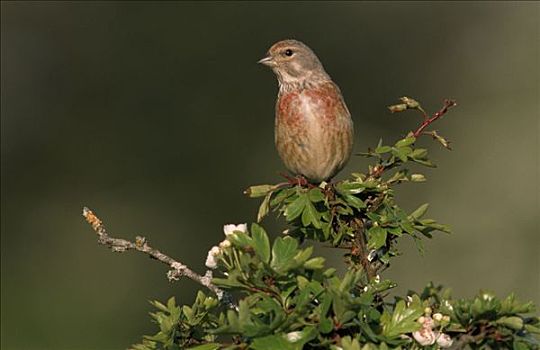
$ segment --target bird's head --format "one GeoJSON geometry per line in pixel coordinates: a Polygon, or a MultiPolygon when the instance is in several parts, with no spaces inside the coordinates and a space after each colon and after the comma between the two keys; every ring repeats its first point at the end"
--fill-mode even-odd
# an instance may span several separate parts
{"type": "Polygon", "coordinates": [[[280,84],[290,84],[303,83],[310,80],[316,81],[319,80],[328,80],[330,79],[318,58],[315,54],[308,46],[301,42],[296,40],[285,40],[275,43],[268,51],[266,56],[257,62],[270,67],[277,76],[280,84]]]}

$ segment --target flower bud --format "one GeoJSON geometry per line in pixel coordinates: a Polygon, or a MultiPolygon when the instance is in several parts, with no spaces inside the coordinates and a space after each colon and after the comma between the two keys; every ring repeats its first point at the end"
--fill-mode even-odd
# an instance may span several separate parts
{"type": "Polygon", "coordinates": [[[406,106],[408,108],[414,109],[419,107],[421,105],[417,101],[411,98],[407,97],[401,97],[400,99],[406,106]]]}
{"type": "Polygon", "coordinates": [[[217,266],[217,257],[220,253],[221,255],[221,250],[219,247],[215,246],[213,247],[212,247],[208,253],[207,258],[205,264],[208,268],[213,269],[215,269],[217,266]]]}
{"type": "Polygon", "coordinates": [[[413,182],[422,182],[426,181],[426,179],[424,175],[422,174],[413,174],[410,176],[410,180],[413,182]]]}
{"type": "Polygon", "coordinates": [[[435,315],[434,313],[432,317],[435,321],[440,322],[441,322],[442,318],[443,320],[443,315],[440,313],[435,313],[435,315]]]}
{"type": "Polygon", "coordinates": [[[407,109],[407,105],[405,104],[398,104],[394,105],[388,106],[388,108],[391,112],[392,113],[401,112],[406,110],[407,109]]]}
{"type": "Polygon", "coordinates": [[[219,248],[221,249],[225,249],[230,247],[231,246],[231,242],[228,240],[226,239],[221,242],[220,241],[219,248]]]}

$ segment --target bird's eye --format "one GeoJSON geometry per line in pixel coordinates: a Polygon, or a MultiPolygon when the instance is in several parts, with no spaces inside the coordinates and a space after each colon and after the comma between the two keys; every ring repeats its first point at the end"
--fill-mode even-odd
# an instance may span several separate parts
{"type": "Polygon", "coordinates": [[[293,51],[290,49],[286,49],[288,50],[284,50],[286,51],[284,52],[286,56],[290,56],[289,57],[293,55],[293,51]]]}

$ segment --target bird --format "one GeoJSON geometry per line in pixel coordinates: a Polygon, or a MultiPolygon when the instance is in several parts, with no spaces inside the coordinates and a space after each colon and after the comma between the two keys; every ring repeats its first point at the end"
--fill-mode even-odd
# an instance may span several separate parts
{"type": "Polygon", "coordinates": [[[346,164],[350,157],[353,145],[354,133],[353,122],[340,90],[325,70],[317,55],[305,44],[297,40],[289,39],[279,41],[272,45],[264,58],[257,62],[270,67],[277,77],[279,88],[275,109],[275,145],[279,155],[288,171],[298,178],[313,183],[329,182],[346,164]]]}

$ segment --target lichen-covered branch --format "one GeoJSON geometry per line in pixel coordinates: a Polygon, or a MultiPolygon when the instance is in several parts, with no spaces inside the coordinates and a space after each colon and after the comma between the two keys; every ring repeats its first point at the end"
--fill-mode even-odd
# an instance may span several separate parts
{"type": "Polygon", "coordinates": [[[113,252],[124,252],[128,250],[136,250],[146,254],[170,267],[170,269],[167,273],[167,278],[171,281],[178,280],[180,277],[185,276],[209,289],[218,297],[218,299],[230,307],[235,307],[229,294],[216,286],[212,282],[212,273],[210,270],[203,276],[195,272],[180,262],[154,248],[149,245],[145,237],[137,236],[134,242],[109,236],[101,220],[95,215],[93,211],[84,206],[82,214],[87,221],[98,236],[98,243],[105,245],[111,248],[113,252]]]}

